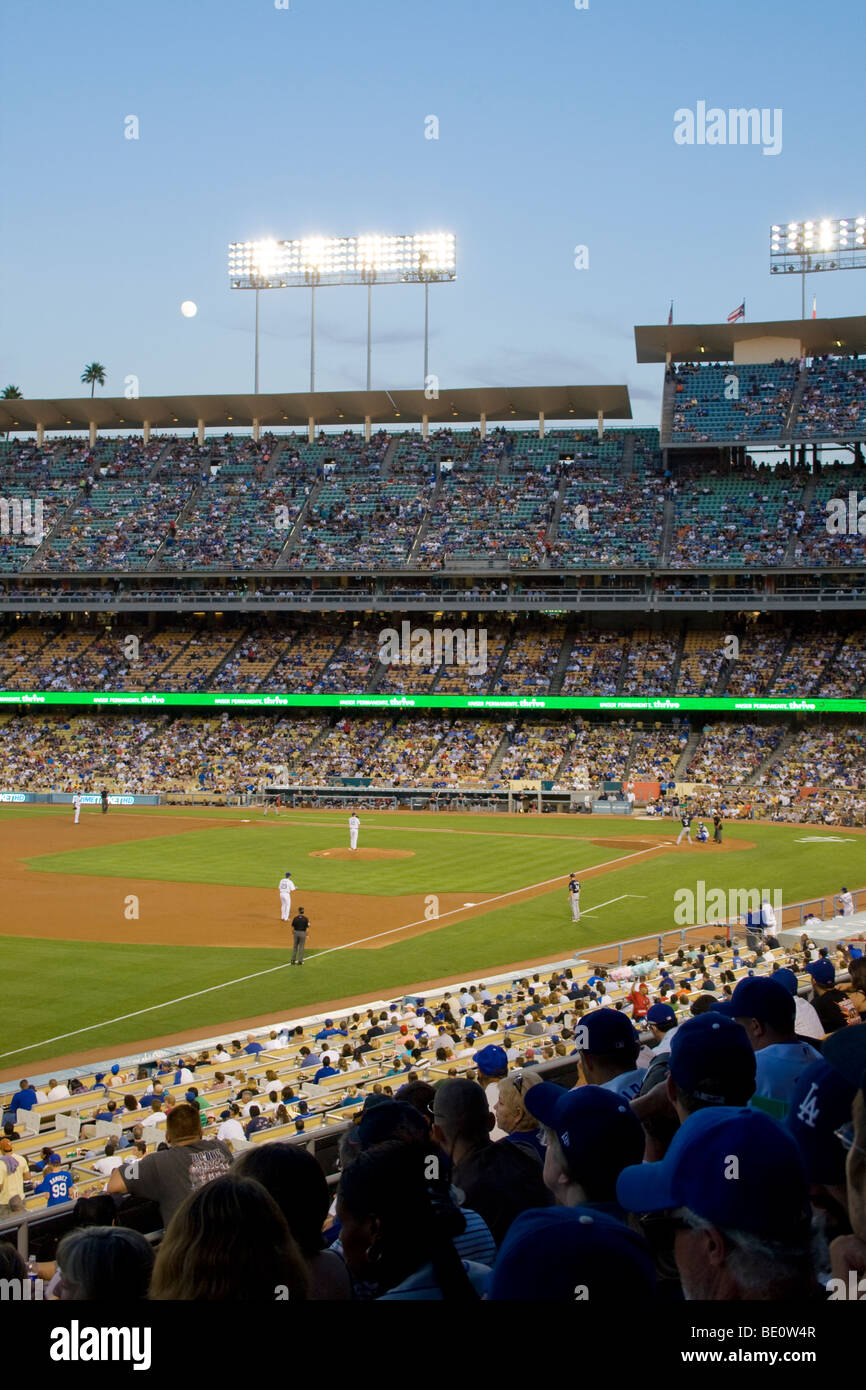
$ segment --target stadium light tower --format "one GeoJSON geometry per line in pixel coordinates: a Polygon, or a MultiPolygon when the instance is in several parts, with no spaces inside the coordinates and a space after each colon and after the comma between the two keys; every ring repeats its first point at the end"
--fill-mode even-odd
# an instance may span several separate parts
{"type": "Polygon", "coordinates": [[[407,235],[369,235],[354,237],[317,237],[282,241],[270,240],[230,243],[228,266],[231,288],[256,290],[255,343],[255,393],[259,391],[259,298],[261,290],[305,286],[311,289],[310,391],[315,390],[315,289],[331,285],[367,285],[367,390],[371,388],[372,284],[423,283],[425,287],[424,379],[426,383],[429,354],[429,284],[456,279],[456,237],[451,232],[407,235]]]}
{"type": "Polygon", "coordinates": [[[801,317],[806,318],[806,300],[805,277],[809,273],[847,269],[866,269],[866,215],[839,219],[833,218],[816,219],[811,221],[773,224],[771,229],[770,256],[771,273],[799,273],[801,277],[801,317]]]}

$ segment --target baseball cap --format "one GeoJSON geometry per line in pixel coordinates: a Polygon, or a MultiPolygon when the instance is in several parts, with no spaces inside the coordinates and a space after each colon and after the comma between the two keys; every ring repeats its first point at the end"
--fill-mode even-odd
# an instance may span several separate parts
{"type": "Polygon", "coordinates": [[[795,1009],[793,998],[783,984],[767,977],[754,976],[740,980],[734,990],[730,1001],[718,1001],[713,1010],[734,1019],[741,1018],[753,1018],[781,1031],[789,1031],[794,1027],[795,1009]]]}
{"type": "Polygon", "coordinates": [[[808,1180],[802,1155],[791,1133],[767,1114],[752,1108],[721,1107],[702,1110],[690,1115],[677,1132],[663,1161],[630,1166],[621,1173],[617,1183],[617,1198],[628,1211],[649,1212],[685,1207],[716,1226],[788,1243],[795,1238],[800,1217],[808,1230],[808,1180]]]}
{"type": "Polygon", "coordinates": [[[418,1109],[405,1102],[385,1097],[385,1103],[369,1108],[365,1107],[355,1133],[356,1140],[364,1149],[409,1134],[415,1139],[422,1140],[428,1136],[428,1124],[418,1109]]]}
{"type": "Polygon", "coordinates": [[[839,1029],[826,1038],[821,1047],[822,1058],[843,1075],[848,1082],[858,1088],[866,1087],[866,1027],[854,1025],[839,1029]]]}
{"type": "Polygon", "coordinates": [[[487,1075],[495,1075],[499,1073],[507,1074],[508,1066],[508,1060],[506,1052],[500,1045],[488,1044],[473,1055],[473,1061],[481,1072],[487,1075]]]}
{"type": "Polygon", "coordinates": [[[61,1155],[56,1152],[52,1152],[46,1160],[47,1164],[62,1166],[63,1161],[61,1155]]]}
{"type": "Polygon", "coordinates": [[[365,1098],[362,1107],[362,1113],[365,1113],[381,1105],[390,1103],[390,1098],[384,1094],[374,1093],[370,1093],[365,1098]]]}
{"type": "Polygon", "coordinates": [[[112,1075],[117,1075],[120,1069],[119,1064],[114,1063],[110,1069],[112,1075]]]}
{"type": "Polygon", "coordinates": [[[673,1036],[670,1049],[670,1074],[676,1085],[689,1095],[709,1106],[723,1106],[730,1097],[740,1093],[745,1101],[755,1092],[756,1059],[747,1034],[741,1025],[712,1009],[682,1023],[673,1036]]]}
{"type": "Polygon", "coordinates": [[[570,1208],[533,1209],[520,1213],[507,1232],[487,1284],[487,1300],[496,1301],[574,1302],[580,1288],[585,1288],[587,1298],[597,1302],[652,1297],[655,1284],[655,1270],[649,1246],[641,1236],[610,1215],[581,1206],[570,1208]]]}
{"type": "Polygon", "coordinates": [[[786,968],[781,968],[775,971],[771,977],[772,980],[784,986],[792,996],[798,995],[798,978],[794,971],[786,968]]]}
{"type": "Polygon", "coordinates": [[[642,1126],[626,1101],[616,1093],[598,1086],[586,1085],[570,1090],[546,1081],[526,1089],[523,1099],[525,1107],[534,1118],[556,1134],[568,1163],[569,1175],[588,1189],[595,1200],[612,1200],[614,1179],[624,1166],[640,1162],[644,1151],[645,1139],[642,1126]]]}
{"type": "Polygon", "coordinates": [[[844,1185],[846,1180],[846,1153],[834,1132],[850,1120],[852,1103],[858,1089],[822,1057],[808,1066],[799,1078],[793,1093],[786,1124],[797,1143],[805,1163],[810,1181],[817,1184],[844,1185]]]}
{"type": "Polygon", "coordinates": [[[835,984],[835,969],[832,963],[826,959],[820,959],[806,965],[806,971],[817,984],[824,986],[835,984]]]}
{"type": "Polygon", "coordinates": [[[578,1050],[596,1054],[609,1054],[621,1051],[625,1053],[639,1048],[638,1036],[628,1016],[620,1011],[608,1008],[600,1008],[582,1017],[576,1031],[576,1043],[578,1050]]]}
{"type": "Polygon", "coordinates": [[[647,1022],[652,1024],[661,1025],[670,1022],[675,1022],[677,1017],[675,1010],[669,1004],[663,1003],[656,1003],[651,1006],[647,1012],[646,1017],[647,1022]]]}

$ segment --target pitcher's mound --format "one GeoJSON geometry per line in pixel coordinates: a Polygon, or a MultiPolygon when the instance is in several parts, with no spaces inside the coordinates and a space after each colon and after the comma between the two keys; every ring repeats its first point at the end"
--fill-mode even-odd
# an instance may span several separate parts
{"type": "Polygon", "coordinates": [[[326,857],[339,860],[364,860],[401,859],[415,856],[413,851],[394,849],[362,848],[355,850],[347,848],[335,848],[311,852],[309,857],[326,857]]]}

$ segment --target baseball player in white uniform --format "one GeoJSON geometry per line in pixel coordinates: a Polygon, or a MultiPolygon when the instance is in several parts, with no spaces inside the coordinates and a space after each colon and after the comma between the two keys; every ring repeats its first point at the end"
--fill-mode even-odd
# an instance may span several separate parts
{"type": "Polygon", "coordinates": [[[286,871],[285,877],[279,881],[279,892],[281,908],[281,919],[285,922],[290,920],[291,906],[291,893],[295,890],[296,886],[291,877],[290,871],[286,871]]]}
{"type": "Polygon", "coordinates": [[[74,824],[78,825],[80,817],[80,811],[82,802],[80,793],[76,792],[73,797],[74,815],[74,824]]]}
{"type": "Polygon", "coordinates": [[[580,921],[580,884],[573,872],[569,877],[568,890],[571,905],[572,919],[575,923],[580,921]]]}
{"type": "Polygon", "coordinates": [[[352,813],[349,819],[350,843],[350,850],[357,850],[358,835],[360,826],[360,821],[356,814],[352,813]]]}

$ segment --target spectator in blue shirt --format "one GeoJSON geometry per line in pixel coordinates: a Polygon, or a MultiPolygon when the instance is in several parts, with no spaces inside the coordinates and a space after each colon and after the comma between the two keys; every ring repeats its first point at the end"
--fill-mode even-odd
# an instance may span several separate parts
{"type": "Polygon", "coordinates": [[[19,1082],[19,1090],[14,1094],[10,1103],[9,1109],[13,1114],[20,1110],[31,1110],[37,1103],[36,1091],[25,1078],[19,1082]]]}
{"type": "Polygon", "coordinates": [[[324,1064],[314,1073],[313,1080],[313,1084],[318,1084],[323,1079],[333,1076],[339,1075],[339,1070],[331,1065],[331,1058],[323,1059],[324,1064]]]}
{"type": "Polygon", "coordinates": [[[48,1193],[47,1207],[63,1204],[71,1200],[74,1195],[72,1174],[63,1169],[61,1156],[55,1153],[50,1156],[45,1166],[45,1179],[33,1190],[38,1194],[43,1192],[48,1193]]]}
{"type": "Polygon", "coordinates": [[[264,1048],[262,1044],[257,1042],[252,1034],[247,1036],[246,1045],[243,1051],[247,1054],[256,1055],[262,1052],[264,1048]]]}
{"type": "Polygon", "coordinates": [[[326,1018],[324,1028],[314,1036],[316,1040],[325,1040],[332,1036],[336,1035],[347,1036],[346,1030],[337,1028],[333,1026],[333,1020],[326,1018]]]}

